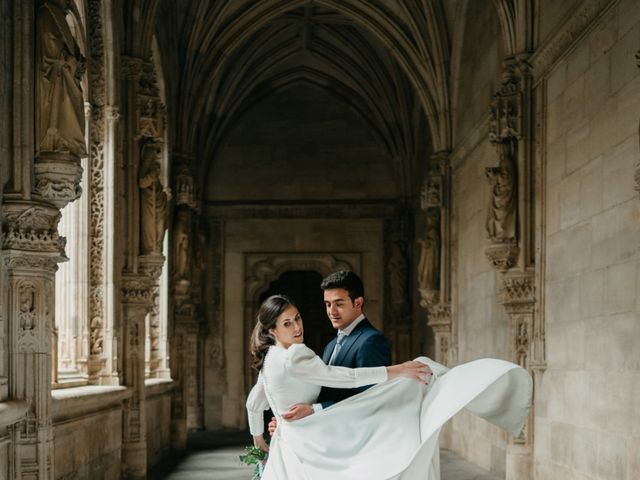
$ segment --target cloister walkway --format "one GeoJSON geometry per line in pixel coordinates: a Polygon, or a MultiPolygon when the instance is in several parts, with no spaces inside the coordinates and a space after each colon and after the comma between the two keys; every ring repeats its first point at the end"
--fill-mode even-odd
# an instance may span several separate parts
{"type": "MultiPolygon", "coordinates": [[[[181,456],[168,459],[152,471],[148,477],[153,480],[250,480],[252,475],[252,469],[241,464],[238,459],[243,450],[243,445],[248,443],[248,434],[241,435],[221,436],[198,432],[190,436],[188,452],[181,456]]],[[[493,476],[487,471],[464,460],[450,451],[442,450],[441,455],[441,480],[498,480],[493,476]]]]}

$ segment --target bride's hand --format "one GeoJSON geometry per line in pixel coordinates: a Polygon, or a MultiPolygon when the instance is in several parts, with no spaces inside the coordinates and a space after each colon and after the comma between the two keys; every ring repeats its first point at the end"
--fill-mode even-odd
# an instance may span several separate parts
{"type": "Polygon", "coordinates": [[[269,447],[266,442],[262,435],[255,435],[257,436],[253,436],[253,439],[254,445],[262,450],[267,453],[269,452],[269,447]]]}
{"type": "Polygon", "coordinates": [[[404,377],[412,379],[422,383],[428,383],[430,380],[433,374],[430,368],[426,365],[417,361],[408,361],[403,363],[387,367],[388,380],[400,377],[404,377]]]}

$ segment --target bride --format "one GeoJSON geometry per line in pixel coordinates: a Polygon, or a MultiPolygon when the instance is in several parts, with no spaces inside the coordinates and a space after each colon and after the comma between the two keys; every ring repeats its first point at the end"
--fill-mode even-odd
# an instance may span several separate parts
{"type": "Polygon", "coordinates": [[[256,446],[270,453],[262,480],[324,480],[328,478],[342,480],[363,478],[385,480],[440,480],[438,436],[442,425],[463,407],[516,435],[521,429],[530,407],[532,384],[529,374],[515,364],[495,359],[482,359],[449,369],[425,357],[394,366],[351,369],[325,365],[317,355],[303,344],[303,325],[299,312],[291,299],[283,295],[273,295],[260,306],[251,341],[251,351],[254,367],[261,373],[247,400],[249,428],[256,446]],[[322,386],[341,388],[354,388],[373,384],[378,385],[310,416],[294,421],[283,420],[281,414],[299,403],[314,403],[322,386]],[[263,412],[270,407],[279,422],[269,448],[264,439],[263,412]]]}

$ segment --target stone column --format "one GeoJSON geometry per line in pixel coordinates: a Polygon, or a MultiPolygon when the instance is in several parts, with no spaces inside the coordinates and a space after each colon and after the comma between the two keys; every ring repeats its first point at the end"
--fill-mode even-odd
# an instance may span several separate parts
{"type": "Polygon", "coordinates": [[[123,384],[132,389],[132,396],[125,401],[123,419],[123,443],[122,452],[123,474],[124,478],[139,479],[146,478],[147,464],[146,419],[144,359],[145,355],[144,349],[145,343],[145,318],[152,306],[153,282],[148,274],[122,274],[122,296],[124,332],[123,341],[124,368],[123,377],[123,384]]]}
{"type": "Polygon", "coordinates": [[[58,236],[57,227],[60,216],[58,208],[48,203],[35,200],[24,202],[9,202],[5,200],[3,207],[2,244],[2,268],[6,270],[7,285],[9,290],[7,307],[8,335],[7,339],[9,372],[8,392],[10,400],[24,400],[27,405],[27,416],[10,428],[14,446],[13,467],[16,478],[53,479],[52,467],[53,447],[51,408],[52,354],[52,334],[54,326],[54,277],[58,262],[64,260],[64,239],[58,236]]]}
{"type": "Polygon", "coordinates": [[[122,277],[123,339],[122,353],[123,361],[123,383],[132,390],[132,397],[126,401],[123,422],[123,478],[146,478],[147,460],[145,381],[145,359],[146,321],[154,306],[154,294],[160,287],[159,281],[165,259],[162,253],[162,241],[165,229],[169,196],[161,182],[161,156],[163,144],[165,118],[153,63],[148,59],[133,57],[122,57],[122,72],[125,76],[126,106],[126,161],[127,237],[125,242],[126,256],[122,277]]]}

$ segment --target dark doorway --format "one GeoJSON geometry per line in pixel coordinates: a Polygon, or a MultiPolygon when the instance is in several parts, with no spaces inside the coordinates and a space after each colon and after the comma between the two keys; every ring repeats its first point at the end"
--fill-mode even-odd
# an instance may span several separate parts
{"type": "Polygon", "coordinates": [[[275,294],[284,294],[290,296],[296,304],[301,314],[304,324],[304,344],[321,356],[325,346],[336,334],[326,315],[323,300],[323,293],[320,287],[323,276],[315,271],[286,271],[277,279],[272,282],[267,290],[260,297],[260,303],[269,296],[275,294]]]}

